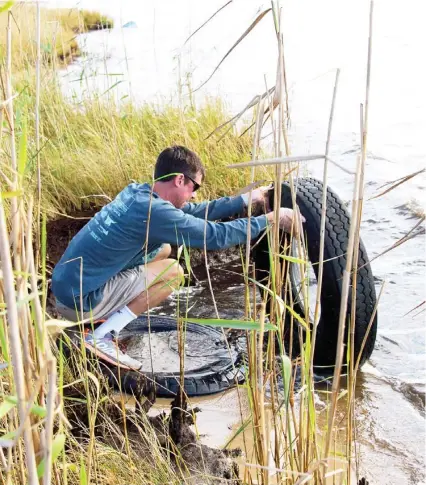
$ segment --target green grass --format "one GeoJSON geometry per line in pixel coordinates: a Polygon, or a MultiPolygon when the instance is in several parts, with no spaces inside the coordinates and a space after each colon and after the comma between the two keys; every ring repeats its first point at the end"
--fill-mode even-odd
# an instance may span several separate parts
{"type": "MultiPolygon", "coordinates": [[[[118,108],[113,101],[114,90],[87,98],[82,103],[73,104],[66,100],[57,83],[54,68],[60,64],[58,58],[68,62],[79,52],[75,33],[105,25],[111,27],[113,22],[96,12],[61,9],[41,9],[41,52],[43,65],[41,73],[40,112],[40,151],[42,182],[42,204],[49,217],[56,214],[80,209],[87,202],[104,203],[108,198],[86,199],[92,195],[101,195],[112,198],[132,180],[150,183],[157,156],[164,148],[173,144],[183,144],[198,153],[207,169],[207,179],[198,197],[209,198],[230,194],[250,182],[250,170],[229,170],[226,165],[251,159],[252,144],[250,134],[242,136],[233,129],[220,143],[217,136],[206,138],[216,127],[231,117],[219,99],[206,99],[202,106],[196,108],[193,103],[183,110],[173,105],[158,106],[146,105],[137,108],[129,103],[118,108]]],[[[18,4],[12,8],[12,45],[14,92],[19,93],[14,102],[16,113],[15,128],[19,139],[25,124],[29,141],[25,188],[32,192],[35,186],[36,152],[34,142],[35,80],[34,71],[36,51],[35,46],[36,11],[34,6],[18,4]]],[[[7,12],[0,15],[0,42],[6,43],[7,12]]],[[[6,54],[4,45],[0,50],[0,58],[6,54]]],[[[261,174],[267,178],[267,170],[262,170],[261,174]]]]}
{"type": "MultiPolygon", "coordinates": [[[[206,181],[199,193],[200,199],[231,194],[250,182],[250,170],[229,170],[226,165],[251,159],[251,142],[249,134],[241,137],[235,130],[218,143],[216,138],[212,137],[206,140],[207,135],[230,116],[220,100],[210,99],[200,108],[189,107],[183,111],[171,105],[160,108],[149,105],[135,107],[128,104],[119,110],[107,97],[83,101],[83,104],[73,105],[67,102],[52,80],[45,85],[41,97],[41,128],[40,153],[42,170],[43,206],[49,216],[55,212],[68,212],[83,207],[85,202],[106,202],[106,198],[86,198],[92,195],[103,195],[112,198],[131,181],[152,182],[154,164],[158,155],[164,148],[173,144],[183,144],[198,153],[207,169],[206,181]]],[[[19,134],[25,121],[28,123],[28,138],[33,140],[34,130],[33,112],[35,99],[30,78],[20,82],[21,95],[16,99],[15,105],[19,113],[17,128],[19,134]]],[[[35,174],[35,146],[29,145],[29,158],[27,174],[27,183],[34,188],[35,174]]],[[[268,176],[265,169],[258,173],[268,176]]]]}

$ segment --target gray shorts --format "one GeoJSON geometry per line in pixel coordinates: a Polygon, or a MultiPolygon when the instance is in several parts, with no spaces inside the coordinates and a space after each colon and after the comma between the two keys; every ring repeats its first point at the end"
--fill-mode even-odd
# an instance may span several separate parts
{"type": "Polygon", "coordinates": [[[56,310],[66,319],[72,321],[81,321],[85,322],[105,319],[129,303],[133,300],[146,289],[145,265],[141,265],[133,268],[122,271],[106,282],[103,288],[103,299],[89,312],[83,312],[83,320],[81,320],[81,312],[63,305],[60,301],[56,300],[56,310]]]}

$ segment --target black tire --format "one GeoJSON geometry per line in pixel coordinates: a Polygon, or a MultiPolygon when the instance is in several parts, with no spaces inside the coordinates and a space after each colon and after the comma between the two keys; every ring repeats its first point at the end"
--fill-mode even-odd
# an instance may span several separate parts
{"type": "MultiPolygon", "coordinates": [[[[244,374],[239,364],[239,353],[233,360],[225,350],[227,355],[219,359],[213,364],[206,365],[185,373],[184,380],[184,392],[189,396],[209,395],[224,391],[244,381],[244,374]]],[[[154,374],[157,397],[168,397],[175,396],[180,390],[180,375],[178,369],[176,372],[162,373],[158,372],[154,374]]],[[[211,341],[213,345],[217,344],[225,346],[222,332],[215,328],[195,323],[187,322],[186,333],[191,333],[201,335],[203,339],[211,341]]],[[[177,326],[175,318],[160,316],[150,316],[151,333],[176,331],[177,326]]],[[[141,316],[126,327],[122,332],[122,339],[127,338],[132,335],[148,332],[148,320],[146,316],[141,316]]],[[[121,382],[124,390],[128,392],[133,390],[134,377],[135,373],[129,372],[121,382]]],[[[150,377],[152,376],[150,369],[141,369],[142,373],[150,377]]]]}
{"type": "MultiPolygon", "coordinates": [[[[324,367],[332,370],[336,356],[338,326],[343,274],[346,264],[346,252],[349,235],[350,218],[343,201],[328,187],[327,192],[327,205],[324,250],[324,260],[323,281],[321,297],[321,313],[315,346],[314,365],[318,367],[324,367]]],[[[296,201],[301,213],[306,219],[304,230],[307,241],[309,259],[314,266],[315,275],[318,276],[319,247],[320,241],[320,228],[323,186],[321,181],[311,178],[306,178],[298,180],[296,201]]],[[[358,357],[376,302],[376,295],[373,276],[366,250],[360,240],[357,282],[354,358],[358,357]]],[[[264,238],[259,243],[255,251],[254,258],[259,278],[270,270],[268,252],[268,241],[264,238]]],[[[366,342],[360,361],[361,366],[370,356],[374,347],[377,330],[377,312],[366,342]]],[[[283,183],[282,188],[281,207],[292,208],[290,185],[283,183]]],[[[348,316],[346,324],[347,330],[350,318],[351,296],[350,291],[348,301],[348,316]]],[[[270,194],[271,207],[273,204],[273,190],[270,194]]],[[[303,314],[303,308],[295,308],[298,313],[303,314]]]]}
{"type": "MultiPolygon", "coordinates": [[[[203,341],[211,343],[213,349],[224,349],[220,356],[208,365],[201,366],[185,373],[184,382],[184,390],[187,396],[196,396],[213,394],[227,390],[244,381],[245,375],[241,365],[240,353],[233,347],[230,356],[221,331],[215,328],[195,323],[188,322],[186,326],[186,333],[201,336],[203,341]]],[[[140,361],[145,365],[138,371],[129,371],[122,369],[118,372],[118,368],[99,359],[100,369],[108,378],[111,385],[128,393],[140,392],[141,376],[145,376],[148,385],[142,394],[147,395],[155,381],[156,393],[157,397],[168,397],[175,396],[180,390],[180,377],[179,368],[172,372],[156,372],[152,374],[148,359],[140,361]]],[[[148,332],[148,318],[143,314],[120,332],[120,340],[125,341],[130,338],[148,332]]],[[[177,330],[177,323],[175,318],[160,316],[150,316],[151,333],[171,332],[177,330]]],[[[80,332],[73,330],[67,332],[76,348],[80,350],[80,332]]]]}

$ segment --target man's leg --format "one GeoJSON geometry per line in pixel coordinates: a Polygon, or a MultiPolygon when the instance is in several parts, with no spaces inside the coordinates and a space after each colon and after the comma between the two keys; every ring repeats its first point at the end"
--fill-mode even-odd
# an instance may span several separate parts
{"type": "Polygon", "coordinates": [[[182,280],[184,273],[183,269],[176,260],[171,259],[155,260],[151,263],[147,264],[145,268],[146,273],[147,289],[139,295],[127,305],[132,312],[137,315],[144,313],[150,308],[157,306],[169,296],[174,290],[178,288],[182,280]]]}
{"type": "Polygon", "coordinates": [[[169,258],[171,253],[171,245],[169,244],[163,244],[160,251],[157,254],[150,262],[151,263],[156,261],[160,261],[169,258]]]}
{"type": "MultiPolygon", "coordinates": [[[[183,271],[176,260],[165,258],[154,261],[139,269],[139,275],[134,279],[140,288],[146,288],[127,305],[125,305],[108,317],[106,321],[97,328],[93,334],[89,333],[85,336],[85,347],[102,358],[130,368],[137,369],[141,368],[141,363],[120,351],[112,337],[111,332],[118,333],[141,313],[157,305],[171,294],[174,289],[178,288],[183,276],[183,271]]],[[[165,249],[159,257],[164,257],[168,255],[165,249]]],[[[114,291],[113,285],[109,292],[114,291]]],[[[115,280],[114,284],[120,283],[115,280]]],[[[127,278],[123,273],[122,277],[127,278]]]]}
{"type": "MultiPolygon", "coordinates": [[[[145,265],[143,274],[141,274],[141,278],[145,278],[145,290],[143,291],[126,306],[124,306],[108,317],[108,319],[95,330],[94,335],[97,338],[101,338],[111,331],[118,333],[129,323],[139,315],[145,312],[150,308],[157,306],[169,296],[173,291],[179,287],[183,276],[183,270],[176,260],[170,259],[154,260],[146,265],[145,265]]],[[[161,256],[166,255],[167,247],[161,256]]]]}

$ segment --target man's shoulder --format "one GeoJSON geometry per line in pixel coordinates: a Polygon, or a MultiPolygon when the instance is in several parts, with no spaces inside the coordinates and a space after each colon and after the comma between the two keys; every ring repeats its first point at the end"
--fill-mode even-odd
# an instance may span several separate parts
{"type": "Polygon", "coordinates": [[[158,194],[153,191],[152,186],[148,183],[140,183],[132,182],[125,187],[117,196],[118,199],[133,199],[138,202],[144,202],[148,200],[152,200],[158,202],[167,202],[160,198],[158,194]]]}
{"type": "Polygon", "coordinates": [[[149,197],[152,192],[152,189],[149,183],[142,183],[132,182],[125,187],[117,196],[117,198],[123,198],[123,196],[132,197],[137,197],[135,196],[144,197],[149,197]]]}
{"type": "Polygon", "coordinates": [[[123,189],[111,203],[106,206],[108,212],[120,213],[122,215],[126,214],[132,219],[137,213],[137,217],[147,217],[149,213],[154,214],[164,214],[165,212],[176,211],[177,209],[170,202],[163,199],[152,190],[152,186],[147,183],[143,184],[135,183],[131,183],[123,189]]]}
{"type": "Polygon", "coordinates": [[[147,204],[152,200],[157,200],[158,196],[152,191],[152,187],[147,183],[139,183],[133,182],[128,185],[120,192],[118,193],[116,197],[112,202],[113,206],[119,205],[123,205],[129,207],[135,204],[140,206],[147,204]]]}

